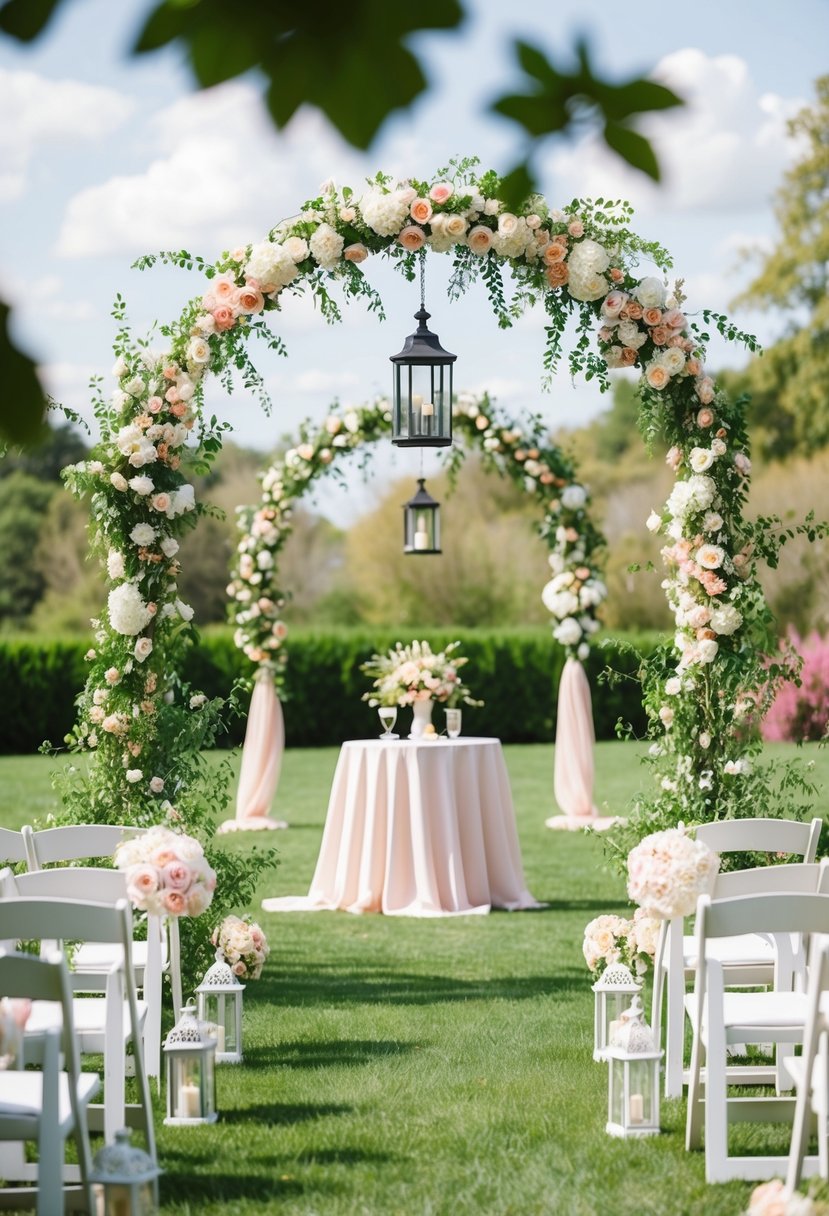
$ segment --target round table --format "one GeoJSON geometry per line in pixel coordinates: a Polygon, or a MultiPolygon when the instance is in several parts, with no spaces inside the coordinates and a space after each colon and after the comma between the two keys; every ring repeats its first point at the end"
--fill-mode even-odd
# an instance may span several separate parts
{"type": "Polygon", "coordinates": [[[430,740],[362,740],[343,743],[334,777],[318,861],[307,898],[263,900],[265,910],[332,909],[425,917],[488,912],[491,907],[521,909],[539,906],[526,889],[508,777],[499,740],[490,738],[459,738],[452,740],[441,738],[430,740]]]}

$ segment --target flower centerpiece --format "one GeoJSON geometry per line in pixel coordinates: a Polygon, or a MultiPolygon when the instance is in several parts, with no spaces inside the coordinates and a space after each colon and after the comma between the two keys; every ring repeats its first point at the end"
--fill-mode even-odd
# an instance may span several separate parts
{"type": "Polygon", "coordinates": [[[207,862],[201,844],[194,838],[159,825],[134,838],[123,841],[116,850],[114,857],[115,867],[125,872],[128,897],[137,909],[154,915],[197,916],[206,910],[212,901],[217,875],[207,862]]]}
{"type": "Polygon", "coordinates": [[[655,917],[666,919],[688,916],[694,912],[699,895],[710,893],[720,865],[720,857],[703,842],[692,839],[681,826],[654,833],[645,837],[630,852],[627,860],[629,897],[655,917]]]}
{"type": "Polygon", "coordinates": [[[224,919],[211,936],[211,942],[217,949],[217,957],[221,956],[238,979],[247,981],[259,979],[264,965],[270,951],[265,934],[259,925],[246,918],[230,915],[224,919]]]}
{"type": "Polygon", "coordinates": [[[610,965],[620,963],[627,967],[637,980],[641,980],[655,954],[659,930],[659,920],[643,908],[637,908],[631,920],[615,915],[601,915],[587,924],[584,931],[583,954],[589,969],[598,979],[610,965]]]}
{"type": "Polygon", "coordinates": [[[474,700],[459,674],[459,669],[469,661],[456,653],[461,642],[452,642],[442,652],[434,653],[428,642],[416,640],[406,646],[399,642],[386,654],[375,654],[365,663],[361,665],[360,670],[373,677],[373,689],[362,696],[372,706],[412,706],[414,715],[412,738],[427,733],[434,701],[440,702],[451,708],[462,703],[472,706],[480,706],[483,702],[474,700]]]}

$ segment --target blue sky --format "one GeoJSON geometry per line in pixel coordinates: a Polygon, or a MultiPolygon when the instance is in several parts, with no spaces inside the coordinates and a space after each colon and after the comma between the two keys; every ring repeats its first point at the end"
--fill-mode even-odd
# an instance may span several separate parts
{"type": "MultiPolygon", "coordinates": [[[[637,208],[636,229],[670,247],[693,307],[726,308],[748,272],[736,266],[740,247],[773,237],[772,195],[795,152],[785,133],[785,119],[813,97],[813,81],[828,68],[829,4],[824,0],[792,0],[784,9],[769,0],[700,0],[693,6],[611,6],[591,0],[531,0],[519,7],[488,0],[468,0],[469,19],[459,34],[421,36],[434,89],[410,114],[391,118],[368,155],[355,152],[313,111],[301,111],[284,134],[274,133],[263,113],[255,80],[235,82],[211,93],[195,93],[176,50],[132,60],[125,53],[148,5],[146,0],[71,0],[53,32],[27,49],[0,37],[0,284],[18,308],[18,335],[38,357],[55,396],[84,412],[90,374],[109,373],[114,326],[109,313],[115,292],[124,293],[136,331],[173,318],[201,286],[198,276],[163,269],[141,274],[129,268],[138,253],[183,245],[210,258],[223,248],[260,239],[276,221],[295,212],[327,176],[355,187],[376,170],[427,177],[453,154],[478,154],[483,166],[506,170],[520,151],[513,125],[486,114],[486,103],[514,81],[513,36],[525,37],[562,56],[579,32],[588,36],[597,64],[617,77],[652,72],[689,98],[688,110],[652,120],[650,131],[662,157],[667,179],[659,190],[622,168],[594,141],[547,140],[537,160],[542,190],[553,206],[579,195],[628,196],[637,208]]],[[[237,441],[265,449],[306,415],[321,417],[333,396],[356,404],[390,387],[389,356],[411,329],[417,294],[383,265],[368,271],[385,300],[389,320],[382,325],[352,305],[343,326],[329,329],[305,302],[287,303],[277,329],[289,345],[289,360],[258,359],[274,398],[274,417],[264,422],[253,401],[213,390],[210,406],[233,423],[237,441]]],[[[573,388],[564,374],[550,394],[541,394],[542,317],[527,317],[507,334],[497,330],[481,290],[449,308],[443,290],[449,259],[434,257],[429,263],[427,297],[441,341],[458,355],[456,387],[490,391],[515,415],[526,409],[542,412],[552,426],[576,425],[594,415],[605,403],[589,385],[573,388]]],[[[780,331],[781,318],[736,313],[735,320],[767,340],[780,331]]]]}

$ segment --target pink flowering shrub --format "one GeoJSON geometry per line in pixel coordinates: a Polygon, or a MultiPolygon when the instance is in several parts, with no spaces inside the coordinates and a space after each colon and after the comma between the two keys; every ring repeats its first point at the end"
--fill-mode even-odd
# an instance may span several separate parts
{"type": "Polygon", "coordinates": [[[762,738],[768,741],[813,741],[821,739],[827,732],[829,725],[829,638],[823,638],[815,631],[803,640],[792,629],[789,633],[790,644],[803,659],[800,686],[791,680],[781,686],[761,726],[762,738]]]}

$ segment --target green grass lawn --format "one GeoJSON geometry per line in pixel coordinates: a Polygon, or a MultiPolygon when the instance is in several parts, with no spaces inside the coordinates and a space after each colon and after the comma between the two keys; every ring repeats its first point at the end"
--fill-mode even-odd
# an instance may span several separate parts
{"type": "MultiPolygon", "coordinates": [[[[702,1155],[684,1152],[684,1101],[663,1104],[663,1136],[646,1142],[620,1142],[606,1136],[606,1070],[592,1060],[592,995],[580,948],[584,923],[602,912],[624,909],[622,879],[605,871],[600,839],[545,830],[544,818],[556,811],[552,795],[552,746],[506,747],[529,889],[548,906],[540,911],[425,920],[334,913],[266,914],[251,908],[268,935],[272,953],[262,979],[245,991],[245,1065],[219,1067],[219,1123],[206,1128],[166,1128],[157,1117],[163,1212],[179,1216],[280,1213],[308,1216],[606,1216],[737,1216],[745,1207],[750,1184],[705,1185],[702,1155]]],[[[260,896],[305,893],[313,873],[337,753],[333,750],[287,752],[276,810],[292,827],[266,840],[279,847],[282,865],[262,882],[260,896]]],[[[0,824],[12,827],[49,812],[49,759],[0,757],[0,824]]],[[[597,800],[617,814],[648,775],[637,764],[637,745],[608,742],[597,746],[597,800]]],[[[809,748],[823,792],[829,787],[829,754],[809,748]]],[[[256,847],[250,836],[227,837],[229,849],[256,847]]]]}

